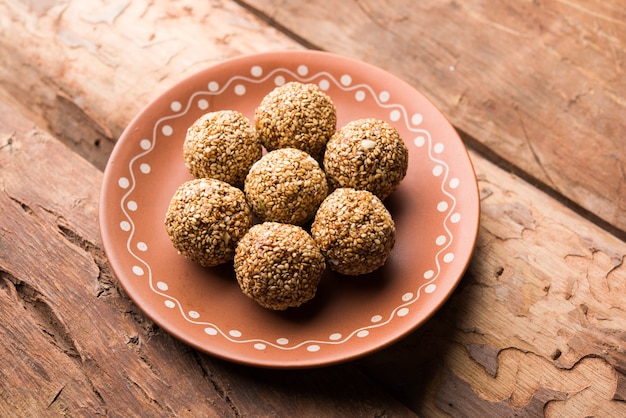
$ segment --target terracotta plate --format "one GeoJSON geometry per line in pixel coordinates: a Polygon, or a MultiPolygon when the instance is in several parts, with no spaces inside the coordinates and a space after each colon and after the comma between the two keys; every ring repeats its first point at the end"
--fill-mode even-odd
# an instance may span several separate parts
{"type": "Polygon", "coordinates": [[[259,54],[228,60],[185,79],[148,105],[128,126],[113,151],[104,176],[100,207],[100,220],[103,243],[112,268],[129,296],[160,327],[193,347],[219,357],[246,364],[269,367],[292,368],[327,365],[362,356],[398,340],[427,320],[447,299],[463,275],[475,245],[479,220],[479,199],[475,175],[465,147],[449,122],[424,96],[403,81],[378,68],[353,60],[321,52],[297,51],[259,54]],[[316,84],[330,96],[337,107],[338,127],[356,118],[375,117],[395,125],[410,150],[408,174],[397,191],[385,201],[396,221],[397,243],[385,266],[369,276],[349,277],[326,273],[314,299],[303,306],[280,312],[267,311],[241,293],[230,264],[214,268],[202,268],[176,254],[162,225],[168,204],[178,185],[191,178],[184,167],[182,148],[186,130],[202,113],[223,109],[237,109],[252,119],[255,107],[272,88],[292,80],[316,84]]]}

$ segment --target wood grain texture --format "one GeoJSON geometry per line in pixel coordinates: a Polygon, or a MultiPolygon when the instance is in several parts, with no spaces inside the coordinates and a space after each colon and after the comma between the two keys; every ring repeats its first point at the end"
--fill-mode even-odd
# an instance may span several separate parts
{"type": "Polygon", "coordinates": [[[459,129],[472,137],[476,144],[503,158],[585,209],[621,230],[626,231],[626,158],[623,138],[626,131],[626,11],[622,3],[597,0],[500,1],[488,2],[471,0],[402,2],[365,0],[288,2],[277,0],[242,0],[244,4],[321,49],[357,58],[382,67],[408,81],[427,95],[459,129]]]}
{"type": "Polygon", "coordinates": [[[230,1],[192,2],[146,1],[131,2],[126,0],[104,3],[97,1],[66,1],[26,2],[1,0],[0,8],[0,96],[95,164],[98,168],[103,169],[115,142],[132,117],[152,99],[179,80],[211,64],[230,57],[274,49],[293,49],[302,47],[261,22],[230,1]]]}

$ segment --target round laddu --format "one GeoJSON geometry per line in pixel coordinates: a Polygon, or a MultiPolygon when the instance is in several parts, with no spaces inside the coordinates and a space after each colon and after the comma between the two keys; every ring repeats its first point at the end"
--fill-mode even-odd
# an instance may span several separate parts
{"type": "Polygon", "coordinates": [[[298,226],[273,222],[266,222],[252,227],[238,243],[234,259],[234,265],[236,278],[244,294],[254,300],[263,307],[274,310],[281,310],[299,306],[313,298],[326,266],[324,258],[314,240],[305,230],[298,226]]]}
{"type": "Polygon", "coordinates": [[[331,98],[327,95],[315,84],[306,84],[298,82],[290,82],[277,87],[265,96],[256,110],[254,118],[256,129],[265,148],[270,151],[288,147],[300,149],[308,153],[317,159],[321,158],[326,144],[330,137],[334,134],[336,127],[336,110],[331,98]]]}
{"type": "Polygon", "coordinates": [[[262,146],[253,126],[247,118],[239,112],[231,110],[221,110],[205,114],[199,118],[188,128],[183,147],[183,155],[186,168],[196,178],[208,177],[224,181],[239,188],[253,163],[262,157],[262,146]]]}
{"type": "Polygon", "coordinates": [[[241,239],[252,225],[252,213],[241,190],[222,181],[214,179],[204,178],[191,180],[182,184],[177,190],[171,200],[165,218],[165,228],[174,246],[181,255],[204,266],[210,267],[232,260],[237,242],[241,239]]]}
{"type": "Polygon", "coordinates": [[[319,205],[328,194],[328,186],[325,174],[315,159],[303,151],[292,148],[283,148],[268,153],[253,165],[245,180],[244,187],[246,198],[252,210],[261,221],[273,221],[301,225],[312,219],[319,205]]]}
{"type": "Polygon", "coordinates": [[[384,265],[395,243],[395,225],[391,215],[380,199],[370,192],[366,191],[347,188],[339,188],[332,192],[320,206],[311,227],[311,233],[326,259],[329,269],[345,275],[357,275],[369,273],[384,265]]]}
{"type": "Polygon", "coordinates": [[[396,129],[387,122],[373,118],[351,121],[336,132],[327,144],[323,162],[323,166],[330,184],[333,188],[346,187],[370,191],[383,200],[391,194],[397,187],[406,174],[408,166],[408,149],[396,129]]]}

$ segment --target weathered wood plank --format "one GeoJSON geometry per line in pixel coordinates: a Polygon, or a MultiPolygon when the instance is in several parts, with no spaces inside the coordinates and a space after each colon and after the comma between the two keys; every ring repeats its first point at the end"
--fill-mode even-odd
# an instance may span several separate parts
{"type": "Polygon", "coordinates": [[[94,1],[25,2],[1,0],[0,8],[0,96],[96,165],[103,170],[114,143],[133,116],[152,99],[178,80],[210,64],[234,56],[274,49],[293,49],[302,47],[261,22],[230,1],[193,2],[133,1],[122,0],[105,3],[94,1]]]}
{"type": "Polygon", "coordinates": [[[294,3],[272,0],[244,0],[240,2],[260,11],[265,16],[322,49],[364,60],[389,70],[410,82],[433,100],[459,129],[467,133],[477,142],[617,228],[626,231],[626,154],[623,141],[626,127],[626,9],[621,2],[573,0],[483,2],[470,0],[444,2],[436,1],[402,2],[369,0],[333,2],[321,0],[294,3]]]}
{"type": "Polygon", "coordinates": [[[97,224],[97,205],[102,172],[0,102],[0,270],[0,416],[84,415],[131,416],[186,416],[378,416],[387,413],[397,416],[415,416],[411,411],[350,364],[327,369],[285,373],[255,370],[221,361],[200,353],[175,340],[155,326],[120,290],[102,251],[97,224]]]}
{"type": "Polygon", "coordinates": [[[472,154],[479,181],[482,215],[477,248],[467,274],[451,299],[435,317],[421,329],[394,346],[360,362],[368,373],[398,391],[399,397],[420,414],[431,416],[447,413],[457,416],[539,416],[620,416],[626,415],[626,306],[626,244],[560,205],[522,180],[501,170],[476,154],[472,154]]]}

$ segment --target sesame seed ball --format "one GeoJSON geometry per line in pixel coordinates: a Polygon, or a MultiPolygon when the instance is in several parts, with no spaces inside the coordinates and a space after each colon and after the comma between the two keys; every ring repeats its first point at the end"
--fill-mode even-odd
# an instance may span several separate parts
{"type": "Polygon", "coordinates": [[[315,212],[328,193],[328,186],[325,174],[315,159],[303,151],[292,148],[284,148],[267,153],[253,165],[245,180],[244,190],[248,204],[261,221],[273,221],[301,225],[313,218],[315,212]]]}
{"type": "Polygon", "coordinates": [[[312,236],[319,246],[326,259],[329,269],[345,275],[358,275],[371,272],[384,265],[395,243],[395,224],[390,214],[380,199],[370,192],[366,191],[347,188],[339,188],[330,194],[319,207],[311,228],[312,236]]]}
{"type": "Polygon", "coordinates": [[[336,132],[327,144],[323,165],[330,184],[333,188],[346,187],[370,191],[383,200],[391,194],[397,187],[406,174],[408,166],[408,149],[395,128],[386,122],[372,118],[351,121],[336,132]]]}
{"type": "Polygon", "coordinates": [[[252,214],[246,202],[242,191],[220,180],[205,178],[191,180],[182,184],[177,190],[171,200],[165,218],[165,228],[175,248],[185,257],[204,266],[210,267],[227,262],[233,258],[236,244],[252,225],[252,214]]]}
{"type": "Polygon", "coordinates": [[[238,243],[233,261],[237,280],[244,294],[254,300],[263,307],[274,310],[283,310],[289,307],[297,307],[313,298],[326,266],[325,261],[316,243],[306,231],[298,226],[273,222],[266,222],[252,227],[238,243]]]}
{"type": "Polygon", "coordinates": [[[188,128],[183,147],[183,155],[186,168],[196,178],[209,177],[224,181],[235,186],[241,186],[252,164],[262,156],[262,146],[254,128],[248,119],[238,111],[228,110],[221,110],[205,114],[199,118],[188,128]]]}
{"type": "Polygon", "coordinates": [[[255,125],[263,146],[270,151],[290,147],[300,149],[310,154],[315,158],[321,158],[325,145],[336,129],[336,109],[331,99],[316,84],[305,84],[298,82],[289,82],[274,89],[264,97],[254,113],[255,125]]]}

